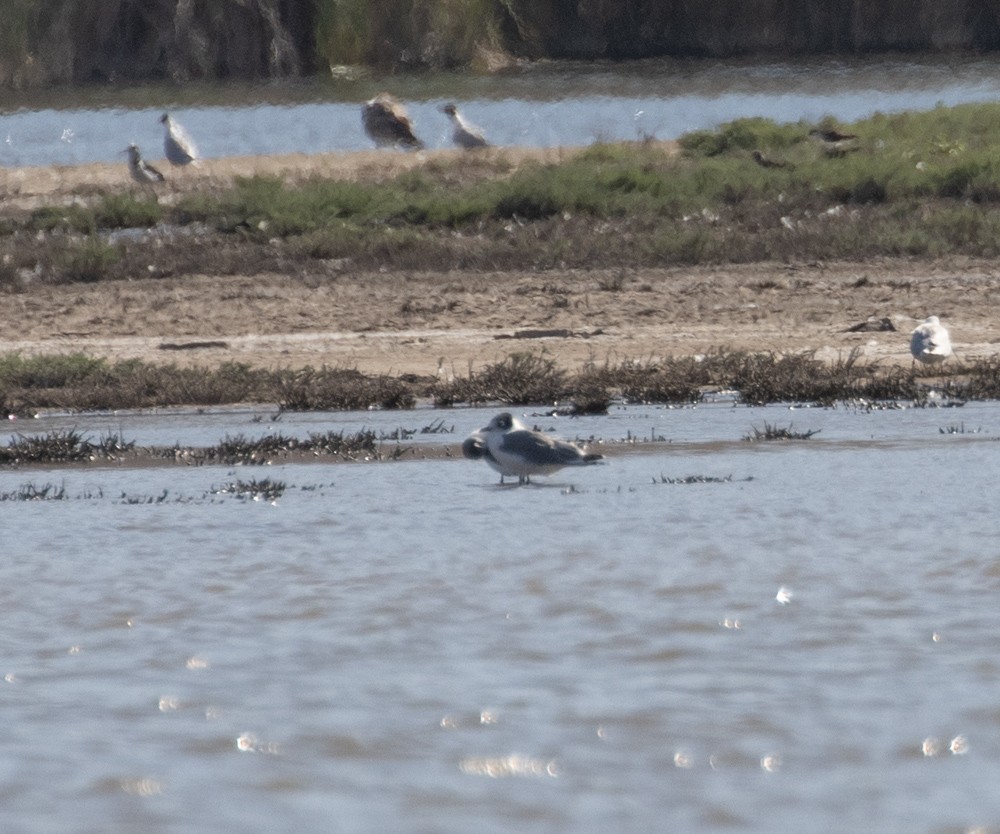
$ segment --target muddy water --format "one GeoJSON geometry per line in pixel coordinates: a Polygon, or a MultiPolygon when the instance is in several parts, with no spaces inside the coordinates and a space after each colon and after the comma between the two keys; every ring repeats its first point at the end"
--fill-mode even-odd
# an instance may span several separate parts
{"type": "Polygon", "coordinates": [[[386,87],[407,101],[418,134],[431,149],[450,145],[449,123],[439,108],[445,101],[458,100],[469,118],[481,126],[495,144],[537,147],[577,146],[599,141],[634,140],[647,136],[665,140],[740,117],[763,116],[783,122],[816,121],[828,114],[846,122],[882,113],[1000,98],[1000,68],[995,61],[976,58],[907,58],[770,63],[696,62],[643,62],[631,64],[540,65],[520,72],[485,78],[442,74],[384,79],[327,79],[251,88],[238,86],[76,89],[0,99],[0,167],[124,161],[122,150],[128,142],[136,142],[152,160],[162,156],[161,112],[168,108],[191,131],[205,157],[360,150],[372,147],[360,126],[359,103],[386,87]]]}
{"type": "MultiPolygon", "coordinates": [[[[459,458],[387,464],[285,464],[264,468],[51,469],[0,472],[0,492],[53,482],[70,500],[0,504],[0,604],[4,625],[0,690],[6,727],[0,760],[0,814],[5,832],[293,830],[299,832],[938,831],[1000,831],[1000,604],[1000,515],[996,514],[1000,405],[969,405],[964,408],[883,411],[752,409],[718,405],[687,409],[630,408],[583,420],[527,419],[566,437],[663,438],[659,444],[608,445],[609,464],[561,474],[542,486],[500,488],[491,469],[459,458]],[[265,477],[285,481],[287,492],[273,504],[218,494],[227,480],[265,477]],[[740,439],[766,423],[820,432],[807,442],[751,444],[740,439]],[[692,475],[708,483],[666,483],[692,475]]],[[[247,412],[47,420],[18,429],[120,430],[141,442],[218,442],[223,436],[276,430],[247,412]]],[[[276,426],[287,435],[330,428],[418,429],[441,417],[456,433],[420,437],[411,442],[453,446],[494,412],[474,411],[289,416],[276,426]]]]}

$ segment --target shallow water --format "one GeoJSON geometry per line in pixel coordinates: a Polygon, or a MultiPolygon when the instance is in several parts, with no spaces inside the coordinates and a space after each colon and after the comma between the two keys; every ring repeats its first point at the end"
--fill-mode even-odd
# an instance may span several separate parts
{"type": "MultiPolygon", "coordinates": [[[[664,438],[658,444],[608,444],[609,464],[561,473],[542,486],[500,488],[488,467],[458,458],[387,464],[286,464],[263,468],[79,468],[0,472],[0,494],[24,484],[62,483],[70,500],[0,504],[0,598],[5,621],[0,688],[7,730],[0,767],[0,804],[5,832],[293,830],[299,832],[938,831],[1000,830],[1000,671],[995,640],[1000,624],[1000,517],[995,511],[1000,405],[970,404],[961,409],[857,410],[632,407],[589,419],[525,418],[565,437],[664,438]],[[267,477],[289,485],[273,505],[217,493],[227,481],[267,477]],[[747,443],[741,439],[766,423],[820,432],[804,443],[747,443]],[[690,476],[720,480],[687,484],[663,482],[690,476]],[[129,504],[122,500],[161,496],[163,503],[129,504]]],[[[49,431],[66,424],[95,435],[117,420],[127,439],[216,443],[223,435],[270,430],[249,412],[183,414],[54,417],[16,428],[49,431]]],[[[278,426],[287,435],[334,428],[416,429],[442,417],[456,432],[418,441],[453,446],[494,411],[286,415],[278,426]]]]}
{"type": "Polygon", "coordinates": [[[449,124],[439,106],[456,99],[470,119],[481,126],[494,144],[536,147],[578,146],[600,141],[634,140],[649,136],[664,140],[741,117],[764,116],[781,122],[816,121],[828,115],[849,123],[873,114],[994,100],[1000,97],[1000,66],[994,61],[977,57],[909,57],[788,62],[655,61],[618,64],[541,64],[520,72],[488,77],[448,74],[430,74],[382,79],[325,79],[252,87],[231,85],[125,88],[85,88],[12,96],[0,104],[0,167],[123,161],[124,145],[135,141],[152,160],[162,157],[162,129],[157,119],[166,108],[193,134],[204,157],[361,150],[373,146],[360,127],[359,104],[382,89],[389,89],[406,101],[418,134],[431,149],[450,145],[449,124]]]}

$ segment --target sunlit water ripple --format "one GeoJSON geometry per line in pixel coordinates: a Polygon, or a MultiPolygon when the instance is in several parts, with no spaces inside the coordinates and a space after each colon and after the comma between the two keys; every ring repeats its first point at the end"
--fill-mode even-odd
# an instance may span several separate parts
{"type": "MultiPolygon", "coordinates": [[[[929,831],[1000,830],[1000,705],[996,635],[1000,626],[1000,518],[995,510],[1000,406],[971,403],[964,408],[884,411],[634,407],[583,419],[524,418],[565,437],[664,437],[657,446],[607,446],[608,465],[563,472],[542,486],[500,488],[491,469],[459,458],[384,464],[281,464],[265,468],[83,468],[0,472],[0,493],[27,483],[65,485],[68,501],[0,504],[5,738],[0,783],[5,832],[294,830],[298,832],[929,831]],[[217,494],[226,481],[267,477],[288,484],[274,504],[217,494]],[[765,422],[821,431],[803,442],[749,443],[741,438],[765,422]],[[714,479],[706,483],[665,483],[690,476],[714,479]],[[163,503],[123,502],[164,493],[163,503]]],[[[454,446],[494,412],[469,411],[284,416],[280,431],[303,435],[324,421],[346,430],[424,425],[442,417],[456,432],[420,441],[454,446]]],[[[117,418],[125,435],[156,443],[179,430],[173,416],[74,417],[77,431],[102,431],[117,418]]],[[[189,415],[205,445],[260,426],[249,411],[189,415]]],[[[53,431],[63,417],[28,427],[53,431]]]]}

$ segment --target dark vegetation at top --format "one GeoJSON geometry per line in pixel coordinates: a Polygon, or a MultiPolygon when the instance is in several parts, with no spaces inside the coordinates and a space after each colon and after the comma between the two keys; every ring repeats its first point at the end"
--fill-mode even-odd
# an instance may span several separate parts
{"type": "Polygon", "coordinates": [[[0,36],[0,86],[27,87],[56,84],[152,80],[231,79],[250,80],[311,74],[338,65],[368,66],[383,71],[430,68],[497,69],[516,59],[632,59],[656,57],[728,57],[757,54],[864,53],[887,51],[1000,49],[1000,9],[975,0],[888,0],[860,3],[847,0],[797,0],[793,3],[659,0],[626,0],[585,3],[571,0],[209,0],[6,0],[0,36]]]}

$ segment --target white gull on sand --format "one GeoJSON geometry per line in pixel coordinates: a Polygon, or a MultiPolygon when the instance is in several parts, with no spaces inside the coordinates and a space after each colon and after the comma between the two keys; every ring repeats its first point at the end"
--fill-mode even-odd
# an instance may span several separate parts
{"type": "Polygon", "coordinates": [[[952,350],[949,332],[940,322],[938,316],[931,316],[911,332],[910,352],[916,360],[928,364],[936,364],[942,362],[952,355],[952,350]]]}
{"type": "Polygon", "coordinates": [[[164,113],[159,120],[165,127],[164,149],[167,159],[174,165],[183,166],[195,161],[199,155],[196,145],[182,126],[171,118],[169,114],[164,113]]]}
{"type": "Polygon", "coordinates": [[[503,476],[517,476],[520,483],[530,483],[531,475],[550,475],[566,466],[579,466],[595,464],[603,460],[603,455],[588,453],[573,444],[546,436],[540,432],[530,430],[508,411],[494,417],[487,426],[472,434],[463,446],[465,457],[482,458],[503,476]],[[485,445],[485,450],[475,448],[481,443],[485,445]]]}

